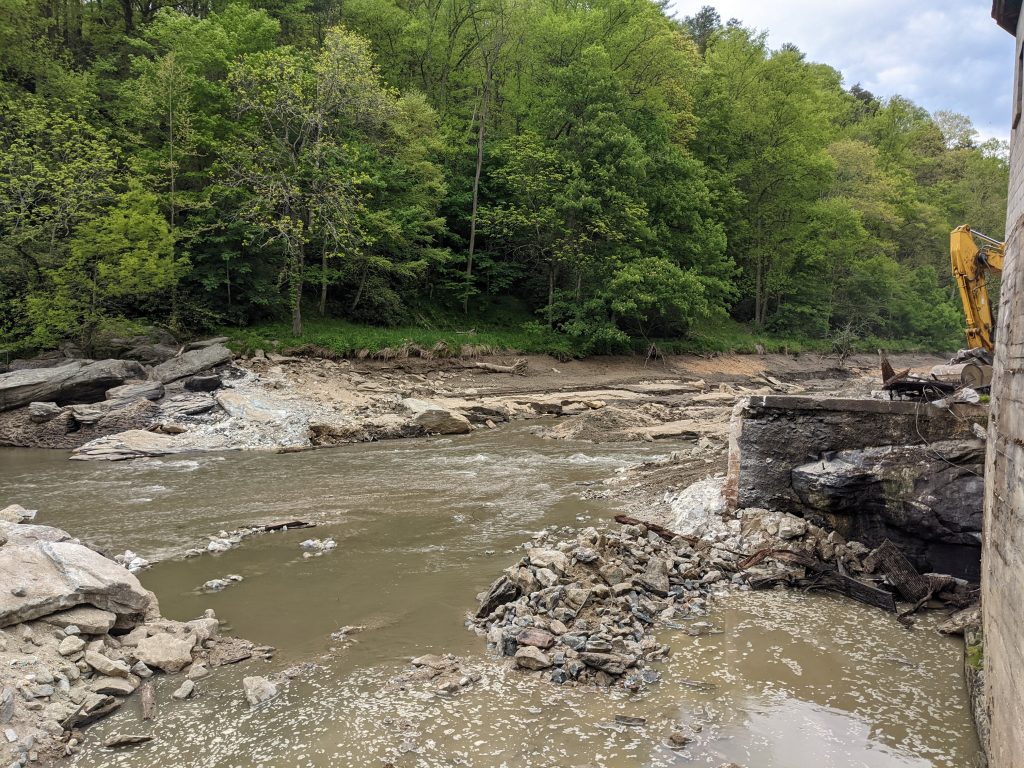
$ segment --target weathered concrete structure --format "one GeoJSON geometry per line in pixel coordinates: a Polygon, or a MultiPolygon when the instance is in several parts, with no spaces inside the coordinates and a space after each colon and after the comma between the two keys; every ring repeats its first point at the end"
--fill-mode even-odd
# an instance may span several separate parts
{"type": "Polygon", "coordinates": [[[947,573],[976,581],[979,576],[982,521],[984,442],[978,438],[989,418],[986,406],[958,404],[948,408],[915,402],[771,395],[751,397],[737,405],[730,431],[729,472],[724,494],[731,508],[766,508],[806,517],[846,537],[874,547],[890,538],[919,570],[947,573]]]}
{"type": "Polygon", "coordinates": [[[991,722],[989,754],[991,768],[1019,768],[1024,765],[1024,614],[1024,261],[1021,254],[1024,237],[1024,123],[1022,119],[1024,82],[1022,62],[1024,33],[1020,20],[1022,0],[995,0],[992,13],[998,24],[1017,38],[1011,121],[1011,166],[1006,230],[1007,240],[996,339],[992,405],[987,456],[982,579],[984,648],[987,709],[991,722]]]}

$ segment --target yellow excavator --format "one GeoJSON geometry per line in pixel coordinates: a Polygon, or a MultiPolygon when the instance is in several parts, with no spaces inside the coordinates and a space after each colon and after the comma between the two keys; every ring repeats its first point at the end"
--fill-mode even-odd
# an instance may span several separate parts
{"type": "Polygon", "coordinates": [[[1005,243],[973,230],[968,225],[962,225],[952,231],[950,237],[950,252],[953,275],[958,285],[967,321],[966,334],[968,348],[950,362],[951,366],[962,366],[960,373],[960,384],[971,388],[988,387],[991,383],[995,325],[986,282],[987,273],[1001,273],[1003,269],[1005,243]]]}

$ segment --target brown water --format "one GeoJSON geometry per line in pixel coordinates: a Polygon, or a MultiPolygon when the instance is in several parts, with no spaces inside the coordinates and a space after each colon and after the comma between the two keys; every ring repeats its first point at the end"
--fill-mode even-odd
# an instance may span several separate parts
{"type": "Polygon", "coordinates": [[[205,541],[207,535],[270,517],[299,517],[319,522],[319,528],[249,537],[234,551],[187,560],[168,559],[141,575],[159,597],[164,615],[186,620],[212,607],[236,634],[280,649],[273,663],[256,662],[220,669],[192,701],[170,702],[176,678],[161,679],[157,724],[142,724],[133,705],[89,731],[89,747],[74,760],[78,766],[424,766],[717,766],[729,760],[747,768],[961,768],[973,764],[977,751],[960,670],[961,643],[934,634],[930,618],[909,632],[883,613],[826,596],[783,593],[735,594],[719,602],[711,618],[723,633],[699,638],[665,631],[674,655],[660,669],[664,679],[639,694],[558,687],[505,670],[491,662],[481,640],[462,626],[466,612],[498,572],[517,557],[520,545],[539,529],[599,524],[613,516],[611,505],[578,499],[583,484],[598,482],[621,466],[680,447],[666,444],[603,446],[544,441],[520,425],[459,438],[381,443],[299,454],[225,454],[114,464],[71,462],[57,452],[0,450],[0,506],[12,501],[40,510],[39,521],[59,525],[112,552],[129,548],[150,559],[169,558],[205,541]],[[400,690],[386,684],[414,655],[455,652],[484,678],[453,698],[439,698],[423,686],[400,690]],[[269,707],[250,713],[240,694],[239,678],[314,661],[269,707]],[[158,740],[130,751],[113,752],[97,746],[104,733],[151,731],[158,740]],[[693,744],[679,753],[664,745],[673,722],[700,727],[693,744]],[[322,557],[303,559],[299,541],[333,536],[340,546],[322,557]],[[245,580],[215,595],[196,591],[204,581],[236,572],[245,580]],[[346,624],[368,627],[348,644],[332,641],[329,633],[346,624]],[[635,729],[614,724],[616,713],[645,717],[648,724],[635,729]]]}

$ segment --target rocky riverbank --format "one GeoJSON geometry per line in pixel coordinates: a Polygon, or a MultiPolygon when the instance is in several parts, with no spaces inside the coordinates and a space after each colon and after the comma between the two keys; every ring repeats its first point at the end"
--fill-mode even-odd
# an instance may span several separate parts
{"type": "MultiPolygon", "coordinates": [[[[840,371],[823,358],[785,356],[677,357],[649,366],[634,357],[561,363],[546,357],[510,359],[409,358],[384,361],[294,357],[262,352],[236,359],[218,337],[175,348],[166,344],[144,344],[127,351],[138,359],[83,360],[48,357],[14,363],[15,370],[0,374],[0,445],[72,449],[77,460],[118,460],[205,451],[246,450],[294,451],[340,444],[440,434],[463,434],[518,418],[561,417],[557,424],[543,429],[544,436],[554,439],[618,441],[691,438],[722,445],[731,409],[739,397],[769,393],[870,391],[874,357],[856,358],[840,371]]],[[[934,360],[926,356],[906,356],[898,365],[927,365],[934,360]]]]}
{"type": "MultiPolygon", "coordinates": [[[[141,697],[144,720],[152,717],[156,701],[151,677],[162,674],[183,676],[172,697],[183,700],[199,693],[204,679],[220,666],[256,656],[268,656],[274,650],[220,634],[220,623],[211,609],[195,620],[180,622],[161,618],[157,600],[125,566],[99,553],[61,529],[28,523],[26,511],[13,505],[0,513],[0,672],[0,765],[17,766],[72,754],[83,738],[79,729],[116,711],[134,694],[141,697]]],[[[153,739],[152,727],[143,722],[136,730],[109,736],[106,747],[128,746],[153,739]]]]}

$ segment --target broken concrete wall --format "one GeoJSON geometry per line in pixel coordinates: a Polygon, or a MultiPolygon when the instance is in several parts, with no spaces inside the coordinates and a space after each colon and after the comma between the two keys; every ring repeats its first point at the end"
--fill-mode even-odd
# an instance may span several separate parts
{"type": "MultiPolygon", "coordinates": [[[[986,479],[982,584],[985,676],[990,730],[989,756],[991,768],[1019,768],[1024,765],[1024,602],[1024,259],[1020,256],[1024,240],[1024,124],[1021,118],[1022,45],[1024,29],[1018,22],[1014,111],[1018,121],[1011,135],[1009,203],[1006,228],[1007,238],[998,317],[986,479]]],[[[1016,19],[1022,3],[1000,2],[993,9],[1009,13],[1002,20],[1016,19]]]]}
{"type": "Polygon", "coordinates": [[[982,406],[957,405],[947,409],[913,402],[776,396],[757,396],[741,402],[734,412],[730,437],[729,471],[724,493],[731,508],[763,507],[808,517],[851,538],[875,547],[887,538],[895,542],[919,569],[940,571],[975,579],[979,573],[984,444],[977,437],[974,426],[987,423],[987,409],[982,406]]]}

